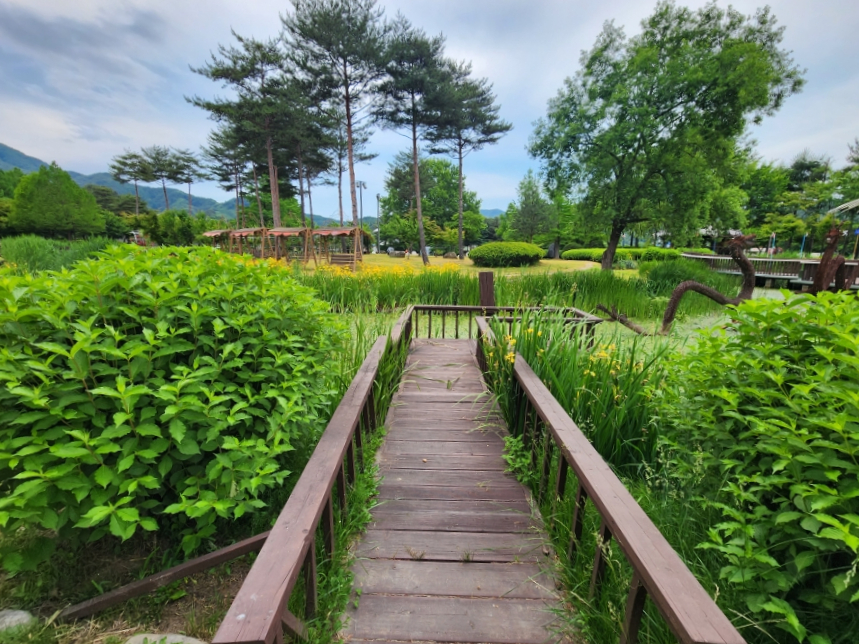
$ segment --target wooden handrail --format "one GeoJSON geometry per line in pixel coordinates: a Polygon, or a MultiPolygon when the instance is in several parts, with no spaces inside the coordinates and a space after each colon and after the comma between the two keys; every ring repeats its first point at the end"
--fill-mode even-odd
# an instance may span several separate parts
{"type": "MultiPolygon", "coordinates": [[[[637,641],[637,631],[644,605],[643,591],[650,596],[673,632],[683,644],[744,644],[745,640],[715,603],[612,470],[520,354],[516,353],[513,375],[539,420],[546,428],[563,457],[559,469],[556,494],[562,495],[565,487],[567,465],[575,472],[580,484],[572,528],[573,540],[580,536],[583,506],[589,497],[603,519],[600,533],[604,539],[614,538],[634,570],[621,642],[629,644],[637,641]]],[[[494,335],[485,317],[477,317],[478,339],[476,346],[478,362],[485,371],[486,364],[483,348],[483,337],[493,341],[494,335]]],[[[597,548],[591,592],[601,583],[604,564],[601,548],[597,548]]],[[[544,451],[542,469],[547,474],[549,456],[544,451]]]]}
{"type": "MultiPolygon", "coordinates": [[[[320,521],[329,555],[334,551],[334,538],[332,489],[336,479],[341,506],[345,512],[345,483],[354,481],[356,442],[360,448],[361,436],[359,424],[367,406],[372,409],[372,391],[381,360],[388,344],[388,338],[383,336],[377,339],[335,411],[253,565],[213,639],[213,644],[270,644],[283,641],[284,631],[291,635],[303,629],[301,622],[287,610],[288,600],[302,570],[307,581],[307,613],[314,613],[316,598],[316,567],[315,540],[320,521]]],[[[404,338],[409,330],[401,327],[398,340],[404,338]]]]}

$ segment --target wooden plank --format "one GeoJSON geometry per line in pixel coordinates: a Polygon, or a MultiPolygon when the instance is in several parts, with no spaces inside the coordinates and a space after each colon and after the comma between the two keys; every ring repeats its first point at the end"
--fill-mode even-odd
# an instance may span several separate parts
{"type": "Polygon", "coordinates": [[[347,611],[351,618],[346,633],[354,638],[402,640],[406,641],[429,640],[441,642],[492,642],[502,644],[546,644],[553,641],[545,629],[556,620],[543,600],[509,599],[476,599],[429,597],[405,597],[370,595],[361,597],[357,609],[351,608],[347,611]]]}
{"type": "Polygon", "coordinates": [[[454,471],[398,469],[384,472],[384,483],[403,483],[412,485],[454,487],[463,486],[482,486],[486,487],[499,486],[520,486],[512,474],[497,470],[483,471],[454,471]]]}
{"type": "Polygon", "coordinates": [[[391,469],[462,470],[475,472],[480,471],[506,470],[507,465],[499,456],[448,456],[422,457],[414,455],[399,456],[382,453],[379,461],[386,467],[391,469]]]}
{"type": "Polygon", "coordinates": [[[172,582],[211,568],[249,553],[259,552],[271,532],[267,531],[258,535],[178,565],[72,606],[65,608],[58,616],[59,620],[77,619],[91,615],[132,598],[149,593],[172,582]]]}
{"type": "Polygon", "coordinates": [[[486,392],[465,395],[456,393],[437,392],[417,393],[411,392],[409,393],[401,393],[396,396],[396,400],[401,403],[437,403],[437,402],[470,406],[475,405],[482,406],[495,400],[486,392]]]}
{"type": "Polygon", "coordinates": [[[505,562],[516,561],[529,562],[546,561],[543,549],[545,541],[541,536],[524,533],[489,533],[421,531],[396,531],[372,529],[366,532],[356,547],[356,556],[366,558],[419,559],[429,561],[461,561],[467,551],[474,562],[505,562]]]}
{"type": "Polygon", "coordinates": [[[289,498],[280,513],[260,553],[212,640],[213,644],[271,642],[280,624],[287,600],[296,582],[311,540],[315,538],[315,530],[341,464],[358,422],[360,411],[371,392],[380,361],[387,344],[387,338],[381,336],[372,347],[331,418],[289,498]]]}
{"type": "Polygon", "coordinates": [[[413,441],[387,440],[382,452],[393,455],[455,455],[459,456],[472,455],[493,455],[501,457],[504,447],[503,441],[496,436],[494,441],[490,442],[486,440],[479,442],[452,442],[430,441],[425,442],[413,441]]]}
{"type": "Polygon", "coordinates": [[[444,511],[411,513],[406,515],[393,513],[389,514],[374,511],[372,527],[381,530],[407,530],[453,532],[492,532],[496,533],[527,532],[537,525],[530,517],[516,512],[485,512],[481,513],[444,511]]]}
{"type": "Polygon", "coordinates": [[[359,560],[353,565],[354,577],[354,587],[362,590],[362,596],[367,593],[381,594],[474,597],[502,597],[508,599],[552,599],[554,584],[538,565],[533,563],[479,563],[470,561],[471,551],[466,551],[462,555],[469,558],[469,562],[440,562],[421,560],[383,560],[379,559],[359,560]]]}
{"type": "Polygon", "coordinates": [[[488,439],[495,439],[502,440],[507,433],[504,429],[491,427],[483,428],[471,428],[466,429],[446,427],[411,429],[405,429],[398,427],[389,430],[387,435],[389,440],[393,439],[404,442],[409,441],[418,441],[426,443],[435,442],[484,442],[488,439]]]}
{"type": "Polygon", "coordinates": [[[527,517],[531,515],[531,507],[524,496],[514,500],[441,500],[389,499],[378,504],[373,510],[373,516],[380,516],[384,514],[393,514],[412,515],[425,512],[434,513],[450,512],[455,513],[470,513],[479,514],[484,513],[495,514],[500,513],[519,514],[527,517]]]}
{"type": "Polygon", "coordinates": [[[527,498],[524,489],[520,486],[489,486],[453,487],[383,484],[379,489],[377,498],[381,500],[407,499],[418,500],[482,500],[505,501],[519,501],[527,498]]]}
{"type": "Polygon", "coordinates": [[[678,638],[685,643],[700,642],[732,644],[745,644],[745,640],[700,584],[626,488],[521,356],[517,355],[513,370],[517,379],[554,436],[557,443],[604,520],[611,534],[634,569],[641,577],[641,582],[678,638]]]}

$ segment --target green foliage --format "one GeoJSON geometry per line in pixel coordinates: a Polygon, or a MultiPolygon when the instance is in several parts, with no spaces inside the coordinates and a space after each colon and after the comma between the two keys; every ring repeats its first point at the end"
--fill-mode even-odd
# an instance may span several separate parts
{"type": "Polygon", "coordinates": [[[9,226],[20,233],[34,233],[50,236],[62,236],[86,235],[104,232],[104,219],[94,197],[88,192],[79,187],[69,175],[55,164],[40,167],[39,171],[26,176],[19,183],[15,191],[13,210],[8,222],[9,226]]]}
{"type": "MultiPolygon", "coordinates": [[[[645,262],[675,260],[681,257],[681,251],[677,249],[656,247],[623,247],[617,249],[614,256],[614,261],[625,260],[641,261],[645,262]]],[[[596,248],[594,249],[572,249],[562,252],[561,258],[567,260],[589,261],[600,262],[606,250],[605,248],[596,248]]]]}
{"type": "Polygon", "coordinates": [[[647,280],[649,290],[656,297],[668,297],[676,286],[684,281],[693,280],[711,287],[725,294],[731,294],[736,289],[737,281],[735,277],[721,274],[711,270],[700,261],[681,259],[668,262],[659,262],[655,261],[643,262],[639,267],[639,273],[641,277],[647,280]]]}
{"type": "Polygon", "coordinates": [[[11,232],[11,228],[9,224],[9,219],[11,215],[14,203],[12,199],[0,197],[0,236],[11,232]]]}
{"type": "Polygon", "coordinates": [[[716,253],[710,248],[706,248],[700,247],[702,248],[685,248],[679,249],[681,253],[713,255],[716,253]]]}
{"type": "Polygon", "coordinates": [[[533,265],[545,256],[545,251],[538,246],[524,242],[493,242],[478,247],[469,252],[469,257],[477,267],[511,267],[533,265]]]}
{"type": "Polygon", "coordinates": [[[34,272],[46,270],[58,270],[70,266],[80,260],[91,257],[114,242],[110,239],[105,237],[95,237],[85,240],[69,241],[48,239],[34,235],[24,235],[16,237],[7,237],[0,240],[0,255],[7,262],[15,266],[16,270],[34,272]]]}
{"type": "Polygon", "coordinates": [[[647,221],[669,231],[681,240],[712,218],[714,223],[739,217],[742,198],[734,175],[737,141],[748,125],[776,111],[786,98],[802,87],[802,72],[793,62],[788,51],[780,49],[783,32],[767,7],[751,16],[710,3],[696,10],[662,0],[643,22],[640,34],[629,37],[613,22],[607,22],[592,49],[583,54],[581,69],[565,81],[564,87],[549,104],[547,117],[538,123],[530,145],[531,154],[542,161],[550,188],[586,193],[581,205],[591,228],[611,228],[611,241],[616,241],[628,226],[647,221]]]}
{"type": "Polygon", "coordinates": [[[509,219],[508,223],[510,232],[509,239],[525,241],[532,243],[535,235],[545,234],[557,227],[557,214],[553,204],[544,198],[541,187],[534,172],[529,169],[526,175],[520,182],[517,189],[517,202],[509,206],[507,211],[509,219]]]}
{"type": "MultiPolygon", "coordinates": [[[[525,423],[512,370],[515,351],[521,354],[606,461],[622,471],[635,472],[644,464],[653,464],[657,441],[656,410],[648,382],[655,383],[662,379],[661,359],[665,349],[657,348],[645,359],[638,339],[624,343],[619,336],[610,337],[592,348],[590,337],[551,314],[536,314],[525,311],[520,322],[514,322],[512,333],[507,336],[505,324],[492,324],[496,342],[484,345],[491,385],[512,434],[521,437],[525,423]]],[[[520,458],[514,450],[509,459],[520,458]]]]}
{"type": "MultiPolygon", "coordinates": [[[[183,537],[183,549],[190,552],[215,533],[217,519],[236,519],[265,505],[259,496],[288,477],[287,457],[296,446],[315,443],[336,392],[327,362],[343,339],[341,327],[309,290],[296,284],[282,268],[250,262],[206,248],[137,250],[124,247],[106,251],[99,259],[83,261],[67,272],[28,276],[0,275],[0,410],[0,525],[11,531],[28,524],[55,531],[62,537],[96,539],[109,533],[124,540],[140,529],[169,528],[183,537]]],[[[3,557],[6,567],[22,564],[3,557]]]]}
{"type": "Polygon", "coordinates": [[[859,312],[852,294],[785,295],[786,301],[767,299],[745,301],[732,312],[733,323],[723,332],[701,336],[691,351],[674,359],[669,381],[665,415],[676,457],[672,465],[685,486],[700,494],[699,503],[716,509],[721,515],[701,547],[717,551],[722,559],[721,578],[743,591],[748,610],[757,618],[774,619],[799,642],[812,635],[812,642],[838,641],[844,625],[832,615],[855,613],[859,595],[859,444],[859,369],[859,312]]]}
{"type": "Polygon", "coordinates": [[[203,232],[226,227],[223,221],[211,219],[202,213],[190,216],[186,210],[168,210],[160,213],[151,213],[140,220],[141,228],[149,239],[158,244],[186,246],[194,244],[203,232]]]}
{"type": "Polygon", "coordinates": [[[6,198],[9,199],[13,198],[15,190],[18,184],[25,175],[19,168],[12,168],[6,171],[0,170],[0,199],[6,198]]]}

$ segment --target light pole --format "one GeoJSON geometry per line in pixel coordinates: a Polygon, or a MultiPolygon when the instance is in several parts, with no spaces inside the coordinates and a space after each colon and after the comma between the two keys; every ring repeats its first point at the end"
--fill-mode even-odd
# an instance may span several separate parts
{"type": "Polygon", "coordinates": [[[366,184],[362,181],[358,181],[357,186],[359,190],[359,225],[361,230],[360,235],[361,244],[363,249],[363,194],[362,190],[366,188],[366,184]]]}

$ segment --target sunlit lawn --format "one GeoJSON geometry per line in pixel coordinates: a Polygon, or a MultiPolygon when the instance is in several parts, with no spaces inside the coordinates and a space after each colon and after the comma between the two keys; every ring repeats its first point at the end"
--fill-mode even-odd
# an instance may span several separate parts
{"type": "MultiPolygon", "coordinates": [[[[599,267],[598,263],[586,261],[571,261],[555,259],[544,259],[534,266],[513,268],[498,268],[492,269],[476,267],[470,259],[461,260],[430,257],[430,266],[456,265],[462,270],[473,272],[488,270],[501,274],[541,273],[546,272],[575,271],[599,267]]],[[[422,268],[420,257],[400,258],[391,257],[386,254],[366,254],[363,259],[363,265],[380,269],[406,266],[415,270],[422,268]]],[[[314,269],[314,264],[311,260],[308,264],[309,268],[314,269]]]]}

